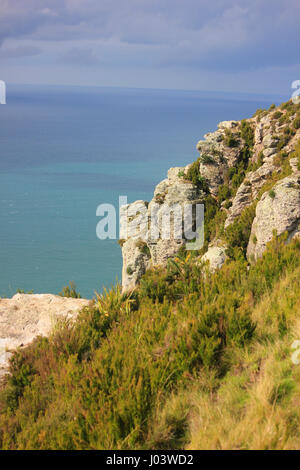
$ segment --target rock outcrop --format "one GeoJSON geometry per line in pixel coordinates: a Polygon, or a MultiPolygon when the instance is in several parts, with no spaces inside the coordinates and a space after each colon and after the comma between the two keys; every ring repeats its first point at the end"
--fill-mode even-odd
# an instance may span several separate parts
{"type": "Polygon", "coordinates": [[[218,124],[218,130],[214,132],[208,133],[204,136],[205,140],[201,140],[198,142],[196,147],[200,155],[200,172],[202,176],[206,178],[212,195],[217,196],[221,184],[223,184],[227,176],[228,169],[233,167],[237,164],[243,143],[239,136],[240,123],[237,121],[224,121],[218,124]],[[232,136],[232,146],[228,146],[226,138],[229,131],[232,136]]]}
{"type": "Polygon", "coordinates": [[[201,261],[208,262],[210,271],[214,272],[215,271],[221,268],[225,262],[227,257],[226,253],[226,249],[227,249],[226,245],[220,244],[219,246],[216,241],[214,244],[209,246],[207,252],[202,256],[201,261]]]}
{"type": "MultiPolygon", "coordinates": [[[[137,201],[122,207],[120,211],[120,234],[123,260],[122,279],[122,285],[124,291],[133,289],[141,277],[150,266],[161,266],[167,263],[168,258],[173,257],[186,242],[187,228],[184,233],[182,222],[185,211],[185,205],[189,204],[192,207],[203,202],[206,194],[194,184],[184,179],[184,175],[190,165],[186,167],[177,167],[169,169],[167,178],[156,186],[153,199],[149,203],[145,201],[137,201]],[[170,234],[167,230],[167,223],[170,219],[170,234]],[[174,226],[180,228],[177,232],[174,226]]],[[[191,221],[194,222],[195,216],[191,221]]]]}
{"type": "MultiPolygon", "coordinates": [[[[260,110],[256,115],[249,119],[241,121],[223,121],[219,123],[216,131],[207,133],[196,145],[199,155],[197,162],[199,174],[207,182],[209,195],[216,200],[220,210],[226,214],[224,226],[225,231],[242,213],[244,209],[260,198],[265,183],[281,178],[274,175],[284,173],[282,178],[290,174],[290,178],[294,175],[296,179],[285,179],[278,182],[274,189],[276,195],[274,199],[266,191],[257,206],[256,216],[252,229],[252,235],[248,249],[248,257],[255,258],[261,255],[274,230],[279,234],[286,230],[293,236],[298,232],[296,227],[298,214],[297,177],[299,170],[298,158],[290,158],[300,138],[300,129],[293,125],[299,109],[289,105],[278,109],[272,107],[267,111],[260,110]],[[289,161],[290,171],[286,165],[283,172],[284,160],[289,161]]],[[[153,199],[149,202],[138,201],[123,208],[121,212],[121,230],[123,262],[122,282],[124,290],[133,289],[147,269],[152,266],[166,266],[168,258],[174,256],[186,243],[185,237],[163,238],[163,215],[170,206],[178,204],[182,207],[187,203],[194,205],[205,200],[206,194],[184,177],[192,166],[170,168],[168,177],[156,186],[153,199]],[[149,221],[154,218],[152,210],[156,207],[155,217],[158,228],[155,238],[149,234],[149,221]],[[139,205],[140,212],[145,214],[146,223],[136,224],[137,217],[133,215],[139,205]],[[122,233],[123,225],[128,230],[122,233]]],[[[202,259],[208,261],[212,270],[219,269],[225,261],[225,248],[215,240],[211,240],[208,250],[202,259]]],[[[181,216],[174,214],[173,223],[181,216]]]]}
{"type": "Polygon", "coordinates": [[[4,375],[7,371],[9,358],[12,350],[28,345],[35,338],[40,335],[47,336],[55,325],[58,319],[66,318],[64,319],[76,318],[77,314],[83,307],[88,305],[90,301],[85,299],[79,299],[69,298],[48,294],[17,294],[10,299],[0,299],[0,377],[4,375]]]}
{"type": "Polygon", "coordinates": [[[286,232],[288,233],[287,242],[295,237],[300,236],[300,175],[296,174],[285,178],[277,183],[270,191],[264,193],[257,205],[255,218],[253,222],[250,238],[247,250],[247,256],[249,260],[255,260],[262,256],[268,242],[272,239],[275,232],[278,236],[286,232]]]}
{"type": "Polygon", "coordinates": [[[272,176],[272,174],[280,171],[280,169],[273,164],[273,159],[268,159],[262,166],[255,171],[249,172],[243,183],[239,187],[235,196],[233,200],[232,205],[228,212],[228,215],[225,222],[225,229],[234,222],[236,218],[240,216],[243,210],[253,202],[257,196],[260,190],[268,179],[272,176]]]}

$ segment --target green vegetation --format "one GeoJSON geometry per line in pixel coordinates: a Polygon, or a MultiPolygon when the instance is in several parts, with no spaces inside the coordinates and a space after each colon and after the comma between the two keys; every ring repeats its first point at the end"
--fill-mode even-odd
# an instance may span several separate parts
{"type": "Polygon", "coordinates": [[[299,140],[295,147],[295,151],[291,154],[291,158],[297,158],[298,162],[297,164],[297,168],[300,172],[300,142],[299,140]]]}
{"type": "Polygon", "coordinates": [[[150,250],[146,242],[142,241],[143,240],[138,240],[136,243],[136,245],[142,253],[150,257],[150,250]]]}
{"type": "Polygon", "coordinates": [[[276,120],[281,118],[283,114],[282,112],[278,110],[279,111],[274,112],[272,116],[273,119],[277,119],[276,120]]]}
{"type": "Polygon", "coordinates": [[[203,164],[211,165],[215,164],[215,160],[214,159],[211,155],[207,154],[203,153],[205,154],[201,154],[200,159],[203,164]]]}
{"type": "Polygon", "coordinates": [[[293,126],[295,129],[299,129],[300,127],[300,117],[299,115],[294,119],[293,124],[293,126]]]}
{"type": "Polygon", "coordinates": [[[236,147],[239,145],[239,141],[236,134],[233,134],[229,129],[225,129],[225,136],[224,141],[225,145],[232,148],[232,147],[236,147]]]}
{"type": "Polygon", "coordinates": [[[26,291],[23,289],[18,289],[17,288],[16,293],[21,294],[33,294],[34,292],[33,290],[27,291],[26,291]]]}
{"type": "Polygon", "coordinates": [[[207,193],[209,192],[209,189],[208,184],[206,180],[200,173],[200,159],[199,157],[196,161],[191,164],[186,173],[185,178],[189,181],[190,181],[200,189],[207,193]]]}
{"type": "Polygon", "coordinates": [[[249,149],[253,147],[254,143],[254,130],[252,125],[245,119],[241,121],[241,128],[240,130],[241,136],[245,143],[246,147],[250,148],[249,149]]]}
{"type": "Polygon", "coordinates": [[[251,231],[251,227],[255,216],[256,203],[255,202],[250,206],[245,208],[242,213],[240,217],[235,220],[233,224],[228,227],[225,234],[226,241],[228,242],[228,246],[227,253],[231,258],[238,259],[246,256],[246,251],[250,236],[251,231]]]}
{"type": "Polygon", "coordinates": [[[224,201],[224,200],[228,200],[231,196],[232,194],[231,190],[229,186],[225,184],[219,186],[218,195],[218,202],[220,203],[224,201]]]}
{"type": "MultiPolygon", "coordinates": [[[[237,166],[230,168],[228,175],[230,181],[231,189],[231,196],[235,196],[234,195],[236,191],[243,181],[247,172],[254,169],[254,166],[250,162],[251,157],[254,143],[254,133],[253,126],[246,120],[241,120],[240,135],[244,143],[244,144],[239,153],[239,158],[237,166]]],[[[222,192],[224,191],[222,188],[222,192]]]]}
{"type": "MultiPolygon", "coordinates": [[[[200,158],[179,176],[205,191],[205,247],[199,252],[186,253],[184,246],[165,268],[151,268],[142,278],[139,286],[131,294],[122,294],[120,284],[95,296],[94,302],[80,312],[76,322],[60,321],[49,338],[39,337],[30,345],[15,352],[10,361],[10,373],[0,386],[0,449],[300,449],[300,366],[292,363],[291,343],[300,337],[300,240],[296,239],[286,245],[287,233],[278,238],[275,233],[262,258],[249,266],[246,253],[257,202],[264,192],[275,198],[274,184],[291,172],[289,157],[297,158],[300,171],[300,142],[291,156],[280,150],[274,160],[281,172],[274,172],[261,189],[256,200],[225,230],[226,211],[220,206],[229,207],[235,191],[247,173],[263,162],[263,154],[259,155],[256,165],[250,164],[253,147],[253,127],[248,121],[242,121],[238,137],[242,145],[237,166],[230,170],[216,198],[211,195],[206,181],[199,173],[200,158]],[[221,270],[211,273],[199,259],[210,242],[218,237],[228,243],[227,260],[221,270]]],[[[281,106],[283,113],[279,119],[293,117],[300,109],[289,102],[281,106]]],[[[75,284],[70,283],[60,295],[79,298],[75,284]]],[[[136,244],[142,253],[149,256],[149,247],[140,239],[136,244]]],[[[290,139],[294,131],[287,126],[279,139],[290,139]]],[[[273,105],[269,111],[262,110],[256,113],[257,118],[273,110],[273,105]]],[[[127,267],[128,274],[133,274],[132,267],[127,267]]],[[[258,243],[255,235],[252,243],[258,243]]]]}
{"type": "Polygon", "coordinates": [[[120,245],[121,249],[126,241],[125,239],[119,239],[118,241],[119,247],[120,245]]]}
{"type": "Polygon", "coordinates": [[[163,204],[165,199],[165,194],[159,193],[157,193],[155,197],[155,202],[158,204],[163,204]]]}
{"type": "Polygon", "coordinates": [[[269,192],[269,196],[273,199],[275,198],[276,194],[274,190],[272,188],[269,192]]]}
{"type": "Polygon", "coordinates": [[[76,288],[76,284],[72,281],[67,286],[63,287],[62,291],[58,294],[63,297],[76,298],[81,298],[81,295],[77,292],[76,288]]]}
{"type": "Polygon", "coordinates": [[[203,276],[202,269],[191,256],[177,258],[169,268],[149,271],[132,297],[123,295],[118,287],[99,295],[94,306],[84,309],[75,324],[65,322],[59,326],[50,338],[37,338],[32,345],[15,353],[11,361],[11,373],[1,391],[0,446],[4,449],[55,449],[228,448],[299,448],[299,367],[292,365],[290,345],[299,328],[300,262],[300,240],[286,246],[283,239],[274,239],[263,258],[248,269],[244,259],[229,260],[220,272],[203,276]]]}

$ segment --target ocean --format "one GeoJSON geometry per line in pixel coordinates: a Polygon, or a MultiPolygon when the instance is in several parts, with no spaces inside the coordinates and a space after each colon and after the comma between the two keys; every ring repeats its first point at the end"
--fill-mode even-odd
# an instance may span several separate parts
{"type": "Polygon", "coordinates": [[[155,184],[166,177],[168,167],[185,165],[197,159],[196,143],[207,132],[215,129],[220,120],[249,118],[258,108],[266,108],[290,97],[279,97],[197,92],[192,91],[70,87],[19,86],[7,84],[7,105],[0,105],[0,296],[12,297],[18,288],[36,293],[57,293],[70,281],[74,281],[81,295],[88,298],[121,279],[121,250],[116,240],[99,240],[96,236],[96,207],[102,203],[114,204],[117,210],[119,195],[127,196],[129,202],[139,199],[151,200],[155,184]]]}

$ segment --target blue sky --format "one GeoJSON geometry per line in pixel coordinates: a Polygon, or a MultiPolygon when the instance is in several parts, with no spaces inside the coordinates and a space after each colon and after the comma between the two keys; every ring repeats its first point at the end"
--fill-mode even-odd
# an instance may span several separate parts
{"type": "Polygon", "coordinates": [[[207,90],[288,94],[293,80],[300,79],[300,55],[299,50],[300,28],[300,0],[82,0],[0,0],[0,79],[13,83],[84,85],[207,90]]]}

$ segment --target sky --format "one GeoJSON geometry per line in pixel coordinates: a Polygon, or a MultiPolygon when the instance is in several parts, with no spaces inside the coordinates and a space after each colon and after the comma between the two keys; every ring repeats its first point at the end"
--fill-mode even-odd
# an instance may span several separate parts
{"type": "Polygon", "coordinates": [[[300,0],[38,0],[0,0],[0,79],[7,83],[32,84],[114,86],[122,87],[202,90],[256,93],[273,93],[288,94],[293,80],[300,80],[300,0]]]}

